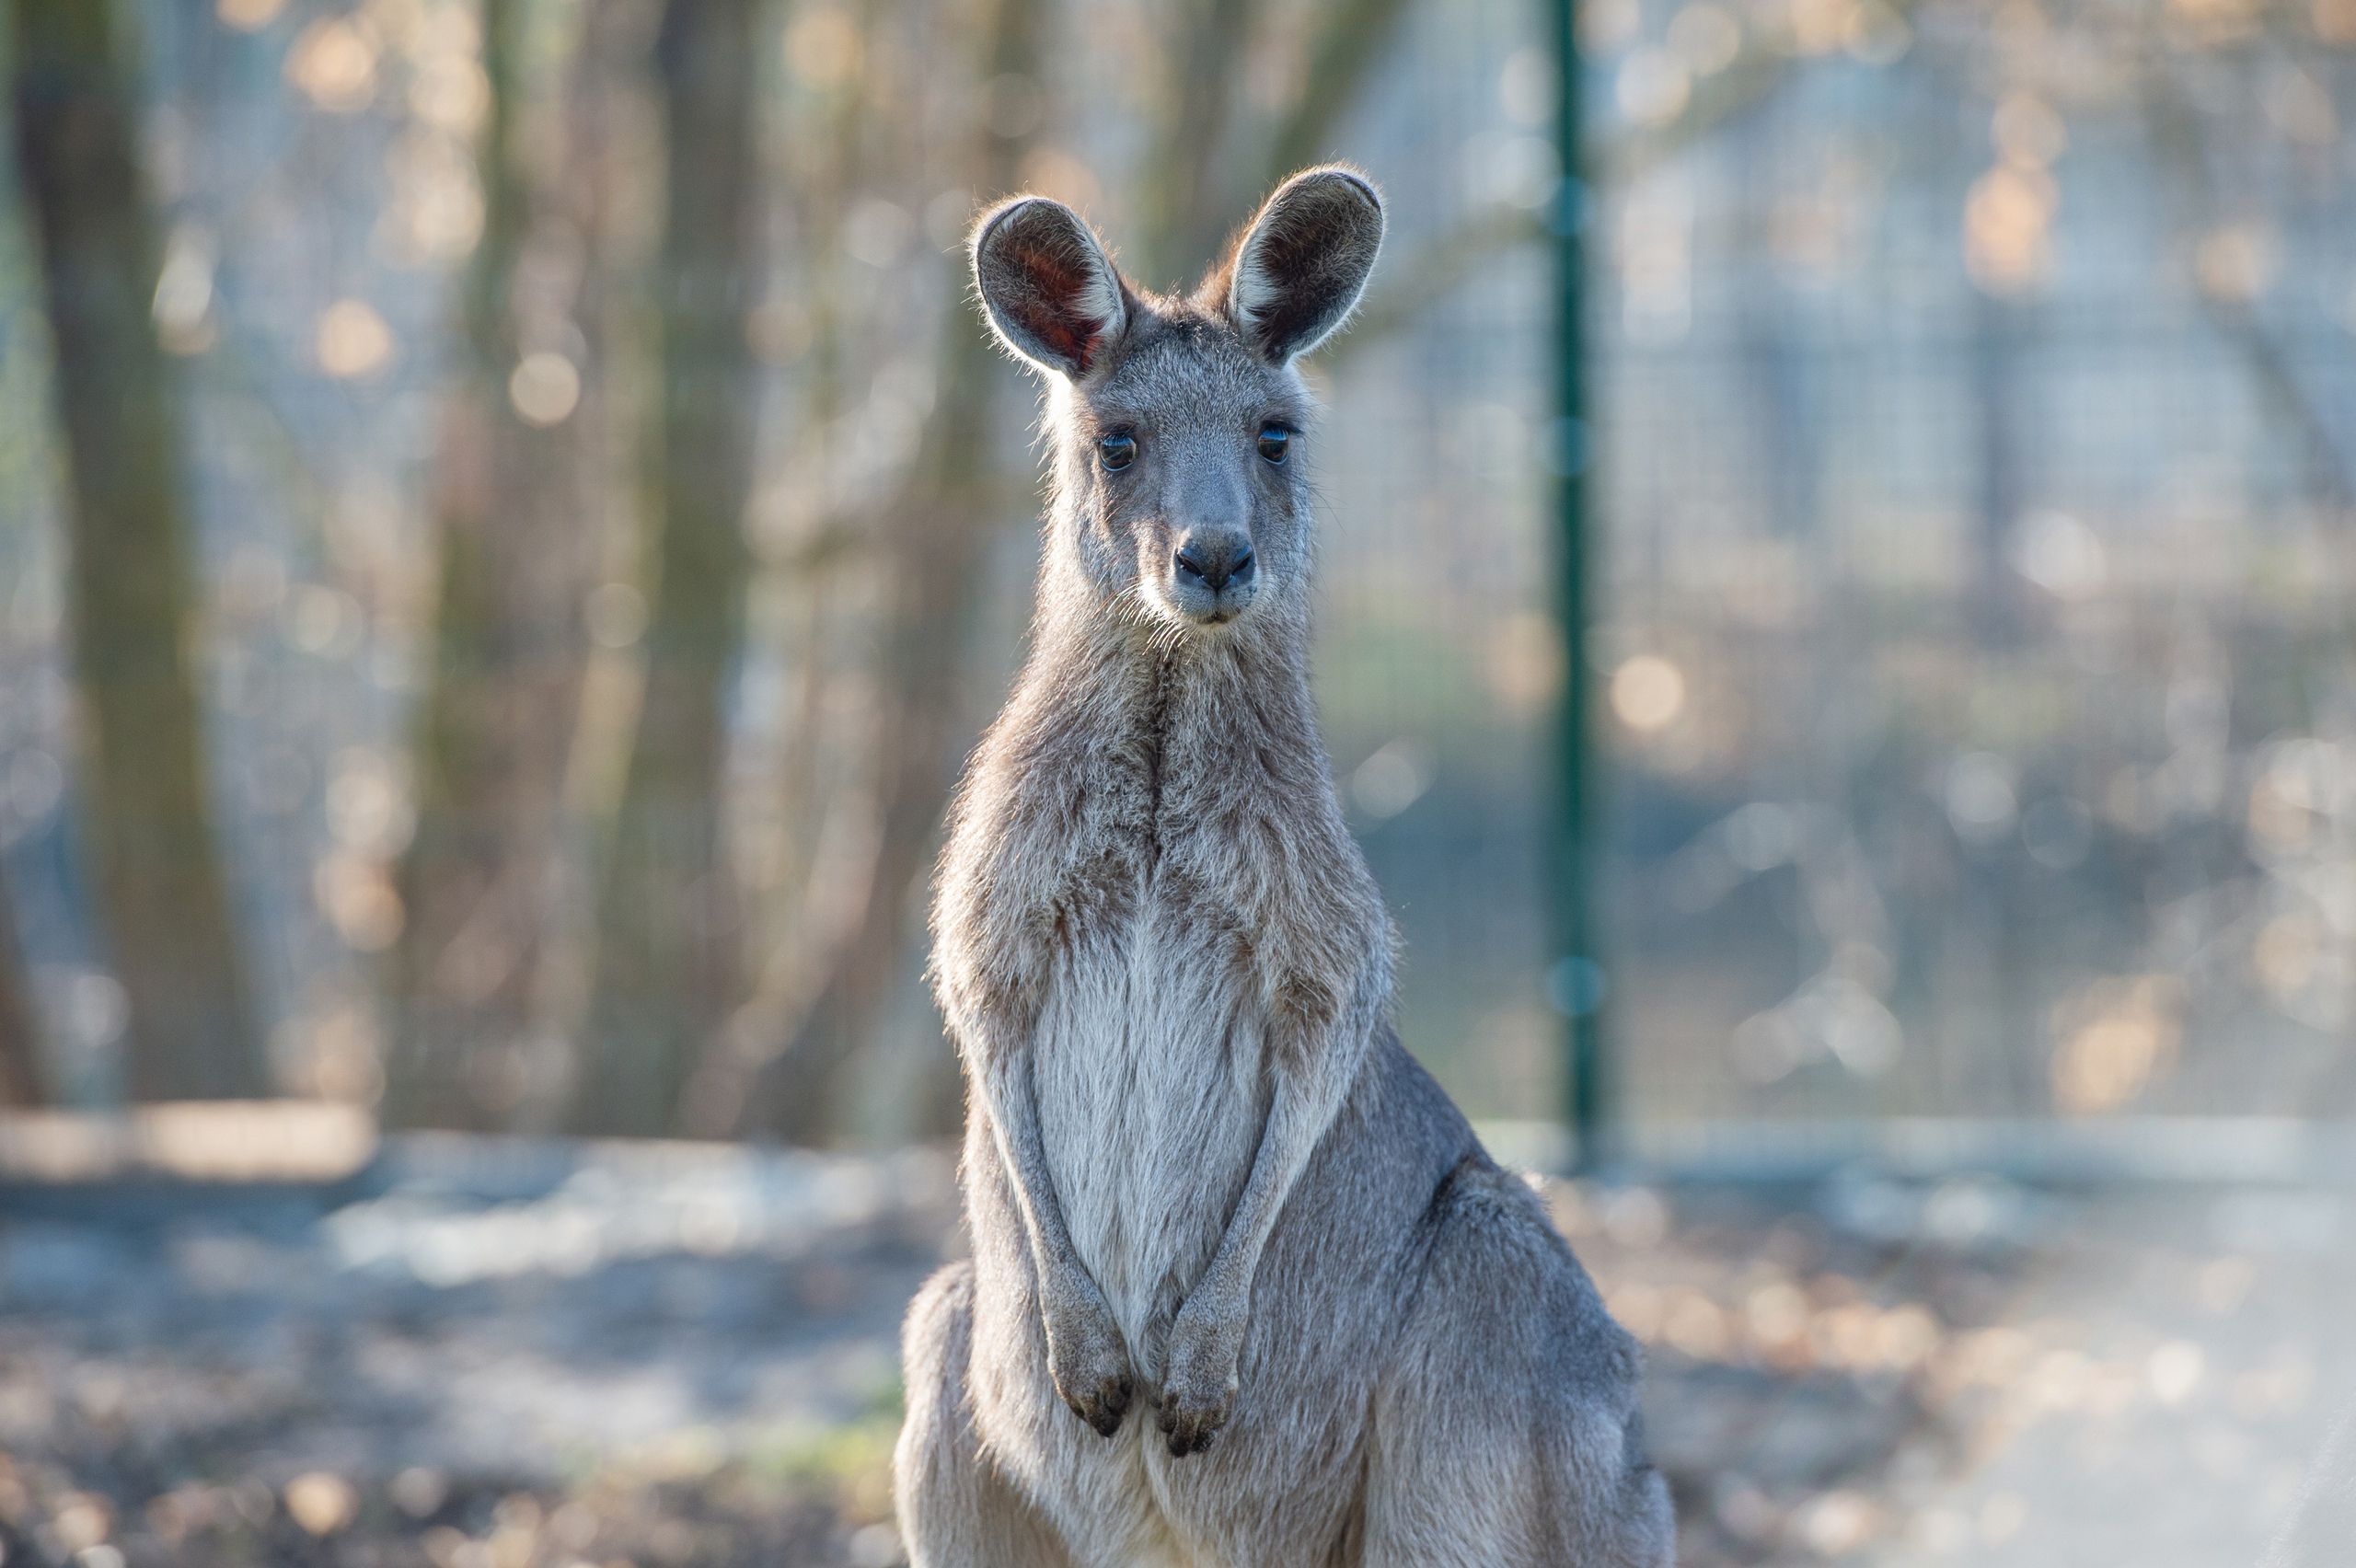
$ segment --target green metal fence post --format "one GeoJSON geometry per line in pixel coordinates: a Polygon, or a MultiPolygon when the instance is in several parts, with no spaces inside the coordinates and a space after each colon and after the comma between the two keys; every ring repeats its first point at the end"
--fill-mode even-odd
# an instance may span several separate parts
{"type": "Polygon", "coordinates": [[[1607,1158],[1607,1080],[1602,1009],[1606,998],[1606,972],[1599,962],[1591,897],[1595,865],[1595,771],[1590,735],[1591,675],[1587,647],[1590,577],[1588,481],[1593,450],[1585,383],[1584,258],[1590,202],[1582,151],[1582,113],[1575,0],[1550,0],[1549,12],[1558,76],[1556,135],[1561,178],[1550,221],[1555,253],[1555,413],[1551,448],[1558,525],[1556,604],[1565,646],[1564,679],[1554,746],[1554,788],[1550,880],[1554,943],[1547,989],[1566,1028],[1566,1107],[1579,1168],[1592,1170],[1607,1158]]]}

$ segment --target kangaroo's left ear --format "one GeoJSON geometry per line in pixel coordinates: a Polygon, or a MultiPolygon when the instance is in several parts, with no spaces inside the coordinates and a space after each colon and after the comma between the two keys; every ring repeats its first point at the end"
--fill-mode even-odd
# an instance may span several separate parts
{"type": "Polygon", "coordinates": [[[1265,358],[1279,365],[1310,352],[1342,326],[1357,304],[1376,259],[1385,227],[1380,196],[1364,175],[1337,166],[1297,173],[1272,195],[1243,235],[1227,269],[1225,311],[1244,340],[1265,358]]]}

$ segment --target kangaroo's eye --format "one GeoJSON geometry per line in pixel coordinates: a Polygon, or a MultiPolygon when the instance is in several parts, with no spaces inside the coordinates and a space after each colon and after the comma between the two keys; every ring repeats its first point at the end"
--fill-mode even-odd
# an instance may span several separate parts
{"type": "Polygon", "coordinates": [[[1126,432],[1114,432],[1102,436],[1099,442],[1099,457],[1102,467],[1108,471],[1119,471],[1130,466],[1137,456],[1138,444],[1133,434],[1126,432]]]}
{"type": "Polygon", "coordinates": [[[1272,464],[1281,464],[1286,460],[1291,432],[1282,425],[1270,424],[1263,428],[1257,439],[1257,448],[1260,455],[1272,464]]]}

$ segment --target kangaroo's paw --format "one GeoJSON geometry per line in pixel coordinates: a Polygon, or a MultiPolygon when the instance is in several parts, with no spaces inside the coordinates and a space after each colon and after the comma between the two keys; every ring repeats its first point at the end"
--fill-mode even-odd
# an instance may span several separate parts
{"type": "Polygon", "coordinates": [[[1133,1397],[1134,1380],[1126,1348],[1106,1302],[1091,1283],[1085,1291],[1072,1290],[1063,1301],[1049,1304],[1045,1315],[1050,1372],[1058,1393],[1074,1413],[1104,1437],[1116,1434],[1133,1397]]]}
{"type": "Polygon", "coordinates": [[[1238,1365],[1242,1339],[1242,1323],[1240,1314],[1231,1318],[1208,1311],[1198,1312],[1192,1302],[1179,1313],[1172,1330],[1158,1422],[1172,1457],[1182,1457],[1207,1449],[1232,1414],[1239,1389],[1238,1365]]]}

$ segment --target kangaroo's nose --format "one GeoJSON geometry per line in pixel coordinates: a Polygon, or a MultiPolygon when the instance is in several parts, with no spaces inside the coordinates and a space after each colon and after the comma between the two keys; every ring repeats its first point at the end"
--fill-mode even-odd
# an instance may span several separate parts
{"type": "Polygon", "coordinates": [[[1249,540],[1240,536],[1214,536],[1189,539],[1175,552],[1174,566],[1181,580],[1197,582],[1214,593],[1250,582],[1254,573],[1257,560],[1249,540]]]}

